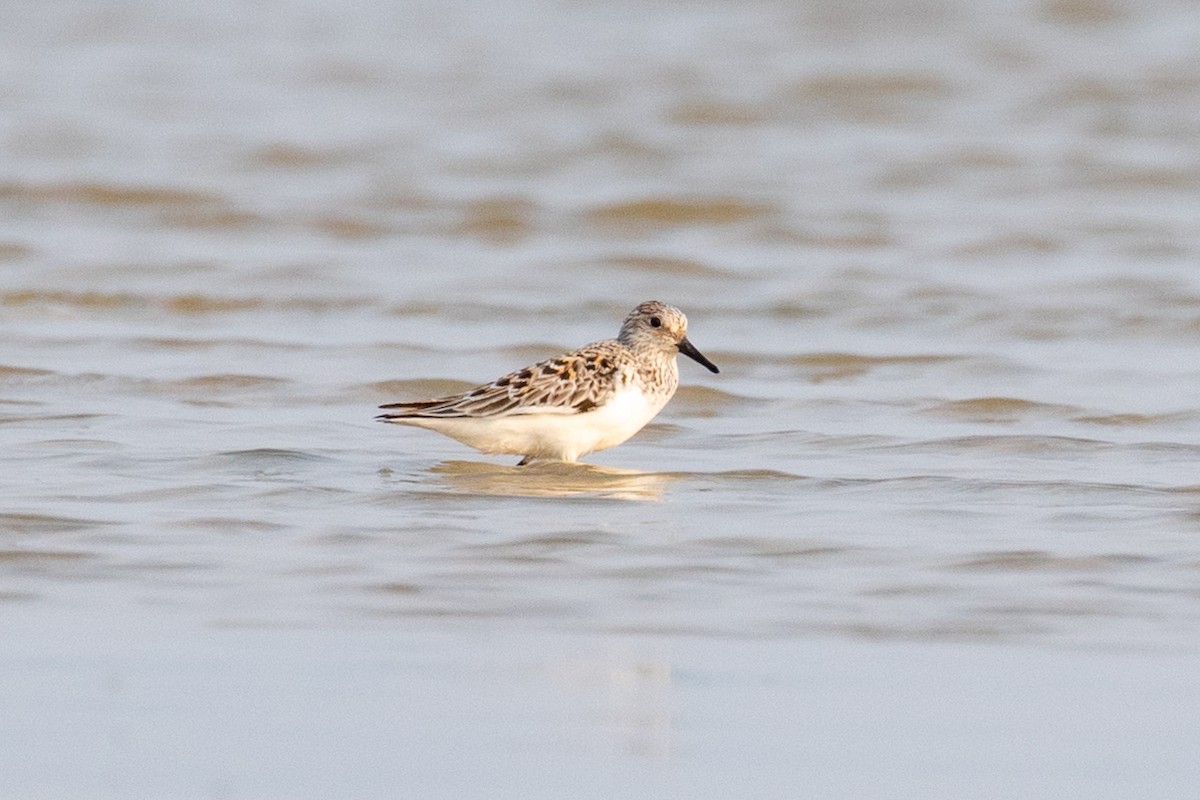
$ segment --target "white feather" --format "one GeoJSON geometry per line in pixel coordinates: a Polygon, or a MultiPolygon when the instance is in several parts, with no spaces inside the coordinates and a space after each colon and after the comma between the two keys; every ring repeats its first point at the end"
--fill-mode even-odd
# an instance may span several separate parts
{"type": "Polygon", "coordinates": [[[671,396],[664,394],[650,399],[638,388],[632,386],[616,393],[607,403],[590,411],[572,414],[537,412],[515,413],[499,417],[424,418],[416,417],[395,419],[391,422],[432,429],[485,453],[527,455],[534,459],[555,459],[573,461],[586,454],[618,445],[633,436],[660,412],[671,396]]]}

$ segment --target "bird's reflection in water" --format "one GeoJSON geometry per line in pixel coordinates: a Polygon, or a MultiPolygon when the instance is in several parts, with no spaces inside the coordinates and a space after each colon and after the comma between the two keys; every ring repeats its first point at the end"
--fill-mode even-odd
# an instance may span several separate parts
{"type": "Polygon", "coordinates": [[[576,651],[567,650],[548,654],[541,668],[550,684],[569,691],[577,703],[592,715],[590,721],[597,731],[612,739],[626,753],[640,758],[663,762],[671,758],[673,741],[678,722],[674,714],[677,690],[669,644],[658,638],[647,639],[615,637],[576,651]]]}
{"type": "Polygon", "coordinates": [[[555,497],[584,496],[636,500],[660,500],[666,486],[678,476],[668,473],[651,473],[580,463],[558,462],[535,463],[522,467],[463,461],[447,461],[430,468],[438,481],[464,493],[530,497],[555,497]]]}

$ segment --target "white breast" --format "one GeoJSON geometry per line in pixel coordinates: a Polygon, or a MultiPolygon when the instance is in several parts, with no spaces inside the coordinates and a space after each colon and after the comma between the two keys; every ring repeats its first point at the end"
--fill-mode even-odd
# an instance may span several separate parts
{"type": "Polygon", "coordinates": [[[612,447],[625,441],[640,430],[659,413],[669,399],[669,395],[646,396],[639,387],[627,385],[602,406],[584,413],[534,413],[512,414],[500,417],[452,418],[413,418],[394,421],[437,431],[485,453],[524,455],[539,458],[573,461],[588,453],[612,447]]]}
{"type": "Polygon", "coordinates": [[[609,402],[590,412],[573,416],[579,420],[584,434],[579,437],[579,444],[589,445],[580,451],[579,455],[615,446],[627,440],[639,431],[657,415],[669,400],[667,396],[648,397],[636,386],[628,386],[615,394],[609,402]]]}

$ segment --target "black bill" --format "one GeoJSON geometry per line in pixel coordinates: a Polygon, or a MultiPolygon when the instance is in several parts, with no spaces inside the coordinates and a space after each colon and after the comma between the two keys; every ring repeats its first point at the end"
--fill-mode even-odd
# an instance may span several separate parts
{"type": "Polygon", "coordinates": [[[677,345],[679,351],[702,365],[714,373],[719,373],[718,367],[711,362],[684,337],[677,345]]]}

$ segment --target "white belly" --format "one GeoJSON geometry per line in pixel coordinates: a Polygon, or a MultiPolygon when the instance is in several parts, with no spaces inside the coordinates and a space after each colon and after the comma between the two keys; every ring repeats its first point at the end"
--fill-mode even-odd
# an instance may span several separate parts
{"type": "Polygon", "coordinates": [[[649,398],[638,389],[632,387],[618,393],[605,405],[585,413],[518,413],[498,417],[422,418],[397,419],[392,421],[435,430],[485,453],[522,455],[534,458],[574,461],[582,455],[615,446],[629,439],[657,415],[669,400],[669,396],[649,398]]]}

